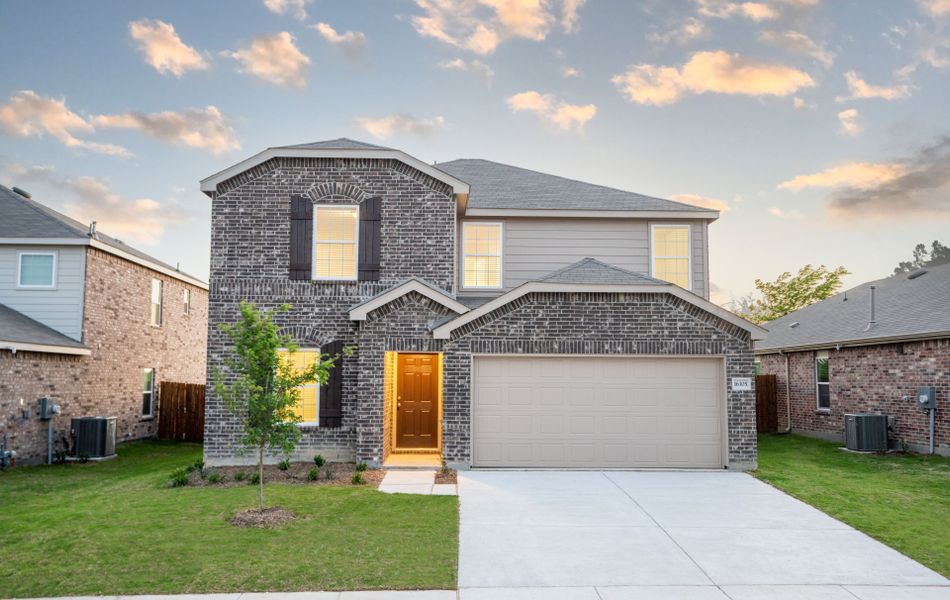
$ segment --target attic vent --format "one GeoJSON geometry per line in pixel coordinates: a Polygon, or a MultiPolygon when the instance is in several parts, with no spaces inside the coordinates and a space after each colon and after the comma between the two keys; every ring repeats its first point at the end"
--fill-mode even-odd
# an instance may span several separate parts
{"type": "Polygon", "coordinates": [[[29,199],[33,196],[28,192],[18,187],[15,186],[11,188],[13,192],[14,192],[25,198],[29,199]]]}
{"type": "Polygon", "coordinates": [[[907,279],[911,280],[915,279],[924,275],[928,272],[926,269],[919,269],[914,271],[907,275],[907,279]]]}
{"type": "Polygon", "coordinates": [[[789,325],[790,328],[795,328],[799,326],[801,324],[798,322],[794,322],[789,325]]]}

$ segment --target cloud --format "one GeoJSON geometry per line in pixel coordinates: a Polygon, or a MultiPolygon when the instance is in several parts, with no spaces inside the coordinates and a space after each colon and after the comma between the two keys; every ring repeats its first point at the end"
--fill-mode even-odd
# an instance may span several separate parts
{"type": "Polygon", "coordinates": [[[565,66],[561,68],[561,73],[564,78],[577,78],[582,76],[582,74],[578,69],[569,66],[565,66]]]}
{"type": "Polygon", "coordinates": [[[296,47],[294,36],[287,32],[281,32],[272,36],[256,37],[246,48],[233,52],[228,52],[224,54],[242,63],[242,70],[265,81],[278,85],[291,87],[304,88],[307,84],[307,71],[311,60],[296,47]]]}
{"type": "Polygon", "coordinates": [[[8,134],[17,137],[41,137],[49,134],[67,147],[85,149],[102,154],[120,156],[130,156],[129,151],[120,146],[87,141],[78,138],[73,134],[90,133],[94,132],[94,126],[85,118],[75,113],[66,106],[64,99],[58,100],[40,95],[31,90],[22,90],[14,94],[6,104],[0,105],[0,128],[8,134]]]}
{"type": "Polygon", "coordinates": [[[587,0],[564,0],[562,11],[562,27],[565,33],[572,33],[576,31],[578,27],[579,17],[578,13],[581,7],[585,4],[587,0]]]}
{"type": "Polygon", "coordinates": [[[759,2],[733,2],[726,0],[695,0],[699,14],[706,17],[725,19],[740,16],[758,22],[777,19],[780,15],[778,11],[767,4],[759,2]]]}
{"type": "Polygon", "coordinates": [[[800,211],[794,210],[784,210],[774,206],[769,208],[768,213],[777,218],[789,220],[800,220],[804,219],[804,215],[800,211]]]}
{"type": "Polygon", "coordinates": [[[857,109],[851,108],[838,112],[837,114],[840,124],[839,132],[845,135],[855,136],[862,132],[863,128],[858,121],[859,113],[857,109]]]}
{"type": "Polygon", "coordinates": [[[475,75],[489,86],[493,83],[495,74],[492,68],[488,65],[476,59],[469,61],[460,58],[456,58],[451,60],[445,60],[438,63],[439,68],[447,70],[454,70],[471,73],[475,75]]]}
{"type": "Polygon", "coordinates": [[[906,98],[911,95],[911,88],[907,85],[898,85],[891,87],[876,86],[869,84],[864,80],[860,76],[857,72],[852,70],[847,72],[845,76],[850,94],[846,96],[839,96],[835,98],[836,102],[845,102],[857,99],[875,99],[894,100],[906,98]]]}
{"type": "Polygon", "coordinates": [[[301,21],[306,20],[308,17],[306,6],[312,2],[312,0],[263,0],[264,6],[272,12],[283,15],[288,14],[301,21]]]}
{"type": "Polygon", "coordinates": [[[155,245],[160,241],[167,226],[179,224],[192,218],[192,214],[178,204],[171,202],[162,203],[150,198],[127,199],[114,192],[106,181],[91,176],[67,177],[59,175],[51,166],[8,164],[3,166],[7,176],[19,182],[30,182],[49,187],[59,194],[64,193],[71,197],[63,201],[64,211],[71,217],[85,223],[96,221],[98,230],[111,236],[148,245],[155,245]]]}
{"type": "Polygon", "coordinates": [[[591,120],[597,113],[597,108],[594,104],[580,105],[570,104],[558,99],[552,94],[544,94],[534,91],[526,91],[507,98],[507,103],[513,112],[525,111],[534,113],[546,122],[563,130],[582,130],[587,122],[591,120]]]}
{"type": "Polygon", "coordinates": [[[644,64],[630,66],[625,73],[615,75],[611,80],[629,101],[643,104],[664,105],[676,102],[688,93],[697,94],[707,93],[738,94],[757,96],[786,96],[802,88],[815,86],[813,79],[806,73],[782,64],[760,62],[735,54],[720,51],[695,52],[682,67],[660,66],[644,64]]]}
{"type": "Polygon", "coordinates": [[[731,207],[724,201],[719,199],[706,197],[694,194],[678,194],[671,197],[672,200],[695,206],[717,210],[723,215],[730,211],[731,207]]]}
{"type": "Polygon", "coordinates": [[[443,117],[439,116],[429,119],[423,119],[402,113],[395,113],[381,117],[359,117],[355,119],[356,124],[375,137],[380,138],[388,138],[396,134],[407,134],[427,136],[443,128],[445,122],[443,117]]]}
{"type": "Polygon", "coordinates": [[[827,188],[846,187],[865,190],[873,188],[894,180],[905,174],[905,167],[898,163],[882,163],[848,162],[813,174],[799,175],[778,185],[778,189],[784,189],[796,191],[806,188],[827,188]]]}
{"type": "Polygon", "coordinates": [[[192,47],[182,42],[172,25],[158,20],[143,19],[129,23],[129,31],[131,36],[138,44],[139,51],[143,54],[147,63],[164,75],[173,75],[179,78],[188,71],[197,70],[205,70],[210,66],[202,55],[192,47]]]}
{"type": "Polygon", "coordinates": [[[782,48],[793,53],[810,56],[817,62],[826,68],[832,65],[835,57],[833,53],[827,50],[825,46],[816,42],[803,33],[791,30],[785,31],[767,30],[759,34],[759,40],[782,48]]]}
{"type": "Polygon", "coordinates": [[[917,3],[918,7],[924,12],[934,17],[950,16],[950,0],[918,0],[917,3]]]}
{"type": "Polygon", "coordinates": [[[704,21],[695,17],[687,17],[671,26],[665,30],[653,30],[646,35],[647,40],[653,43],[665,44],[674,43],[682,45],[704,37],[708,34],[708,29],[704,21]]]}
{"type": "Polygon", "coordinates": [[[797,110],[813,109],[816,108],[815,103],[809,103],[802,98],[797,96],[793,98],[793,107],[797,110]]]}
{"type": "Polygon", "coordinates": [[[333,27],[326,23],[321,22],[309,27],[316,30],[325,40],[340,51],[346,59],[354,62],[358,62],[364,59],[367,46],[367,40],[365,34],[361,32],[347,31],[342,34],[338,33],[333,27]]]}
{"type": "Polygon", "coordinates": [[[93,123],[98,127],[132,129],[139,131],[149,137],[172,143],[182,144],[187,146],[204,150],[216,155],[239,149],[240,145],[228,121],[215,106],[209,106],[203,109],[191,108],[178,112],[167,111],[149,114],[134,112],[112,115],[104,115],[93,118],[93,123]]]}

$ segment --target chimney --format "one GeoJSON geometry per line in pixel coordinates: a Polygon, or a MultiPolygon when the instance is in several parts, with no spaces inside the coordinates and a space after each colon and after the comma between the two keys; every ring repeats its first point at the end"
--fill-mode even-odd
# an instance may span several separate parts
{"type": "Polygon", "coordinates": [[[875,296],[876,292],[876,286],[872,284],[869,288],[870,295],[869,316],[869,321],[865,331],[869,331],[877,324],[876,319],[876,300],[875,296]]]}
{"type": "Polygon", "coordinates": [[[95,238],[97,233],[96,227],[97,223],[96,221],[92,221],[89,226],[88,236],[92,238],[95,238]]]}

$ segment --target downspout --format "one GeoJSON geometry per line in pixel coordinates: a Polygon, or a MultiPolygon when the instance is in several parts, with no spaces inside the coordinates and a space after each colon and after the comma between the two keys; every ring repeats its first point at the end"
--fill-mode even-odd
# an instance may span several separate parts
{"type": "Polygon", "coordinates": [[[791,412],[790,408],[791,404],[790,389],[790,376],[789,355],[783,351],[779,353],[785,357],[785,375],[786,383],[785,381],[786,395],[786,428],[782,433],[787,434],[791,432],[792,425],[791,424],[791,412]]]}

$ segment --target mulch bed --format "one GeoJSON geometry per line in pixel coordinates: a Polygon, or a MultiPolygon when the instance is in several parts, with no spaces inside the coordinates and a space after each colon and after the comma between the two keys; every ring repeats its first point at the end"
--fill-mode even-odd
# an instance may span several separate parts
{"type": "Polygon", "coordinates": [[[451,468],[446,470],[440,470],[436,472],[434,484],[457,484],[457,472],[451,468]]]}
{"type": "Polygon", "coordinates": [[[228,521],[234,526],[241,527],[274,528],[294,519],[295,517],[291,512],[279,507],[270,507],[262,510],[256,509],[250,509],[239,512],[228,521]]]}
{"type": "MultiPolygon", "coordinates": [[[[311,469],[317,469],[313,462],[290,463],[289,468],[284,472],[275,465],[264,465],[264,483],[281,483],[329,486],[353,486],[351,479],[356,470],[356,463],[328,463],[318,469],[319,473],[317,480],[310,480],[308,476],[311,469]],[[327,477],[328,470],[331,475],[327,477]]],[[[189,476],[189,486],[228,487],[251,485],[251,476],[257,472],[257,465],[243,465],[245,466],[207,467],[201,472],[193,471],[189,476]],[[223,479],[217,483],[208,482],[210,474],[219,474],[223,479]],[[240,481],[235,479],[235,475],[240,472],[244,474],[244,479],[240,481]]],[[[362,473],[366,485],[377,488],[386,473],[381,469],[368,469],[362,473]]]]}

